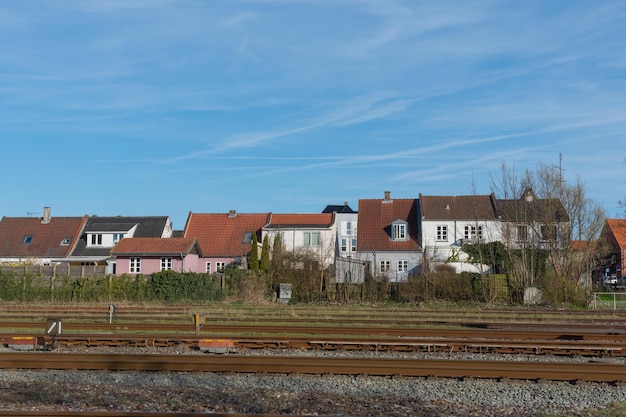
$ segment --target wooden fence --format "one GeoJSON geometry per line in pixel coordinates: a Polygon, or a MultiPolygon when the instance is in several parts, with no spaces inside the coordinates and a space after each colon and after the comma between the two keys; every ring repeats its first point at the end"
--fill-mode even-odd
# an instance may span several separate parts
{"type": "Polygon", "coordinates": [[[0,265],[0,273],[8,275],[23,276],[30,275],[50,278],[55,277],[70,277],[74,278],[97,277],[105,277],[107,274],[105,265],[74,266],[63,264],[57,265],[21,265],[17,266],[9,265],[0,265]]]}

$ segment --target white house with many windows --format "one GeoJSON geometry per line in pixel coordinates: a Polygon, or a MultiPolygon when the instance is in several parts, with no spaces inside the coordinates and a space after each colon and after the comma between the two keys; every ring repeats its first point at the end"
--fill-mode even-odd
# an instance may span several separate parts
{"type": "Polygon", "coordinates": [[[496,210],[496,200],[493,194],[489,195],[443,196],[424,196],[420,194],[419,199],[420,235],[420,244],[424,251],[424,256],[431,268],[439,264],[447,264],[453,266],[458,272],[479,270],[478,266],[467,264],[468,256],[461,250],[464,243],[484,243],[502,240],[502,226],[496,210]]]}
{"type": "Polygon", "coordinates": [[[358,208],[359,230],[357,242],[357,252],[359,261],[367,266],[366,275],[377,277],[385,277],[391,282],[405,282],[411,274],[419,273],[422,263],[422,253],[418,240],[417,199],[392,199],[390,192],[386,191],[383,199],[360,199],[358,208]]]}
{"type": "Polygon", "coordinates": [[[278,234],[284,252],[290,252],[297,255],[301,255],[313,264],[314,269],[326,269],[334,263],[336,240],[336,230],[335,213],[297,214],[284,214],[270,213],[268,222],[262,229],[262,239],[268,238],[268,242],[273,245],[278,234]]]}

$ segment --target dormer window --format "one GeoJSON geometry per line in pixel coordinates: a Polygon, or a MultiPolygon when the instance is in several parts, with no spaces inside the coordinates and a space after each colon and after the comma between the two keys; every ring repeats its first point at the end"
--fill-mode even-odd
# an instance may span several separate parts
{"type": "Polygon", "coordinates": [[[124,238],[124,233],[114,233],[113,236],[113,244],[117,244],[120,240],[124,238]]]}
{"type": "Polygon", "coordinates": [[[251,232],[245,232],[244,234],[243,243],[251,243],[252,241],[253,233],[251,232]]]}
{"type": "Polygon", "coordinates": [[[402,221],[397,221],[393,223],[392,224],[392,240],[407,240],[407,233],[408,225],[406,222],[402,221]]]}
{"type": "Polygon", "coordinates": [[[102,234],[91,234],[90,239],[90,246],[97,246],[102,245],[102,234]]]}

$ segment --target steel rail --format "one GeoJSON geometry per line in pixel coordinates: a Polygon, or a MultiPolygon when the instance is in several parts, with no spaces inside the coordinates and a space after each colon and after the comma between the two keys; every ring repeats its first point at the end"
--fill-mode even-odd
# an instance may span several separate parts
{"type": "Polygon", "coordinates": [[[607,382],[611,383],[626,382],[626,365],[603,362],[569,363],[557,362],[518,362],[496,361],[442,360],[415,360],[382,358],[308,357],[274,357],[171,355],[135,354],[98,354],[22,353],[0,353],[0,368],[21,369],[98,370],[117,371],[149,371],[253,373],[390,376],[495,379],[607,382]]]}
{"type": "MultiPolygon", "coordinates": [[[[378,351],[425,352],[429,353],[444,352],[511,354],[578,356],[607,357],[619,357],[626,356],[626,344],[612,341],[530,340],[490,339],[469,337],[465,338],[379,338],[373,337],[353,338],[336,336],[319,339],[309,337],[297,336],[275,338],[247,336],[232,338],[235,349],[292,349],[352,351],[378,351]]],[[[120,347],[145,347],[154,348],[183,346],[197,349],[203,336],[195,335],[191,336],[148,334],[70,334],[43,338],[46,348],[57,348],[79,346],[92,347],[97,346],[120,347]]],[[[0,335],[0,343],[9,346],[13,337],[20,337],[15,335],[0,335]]],[[[217,336],[213,339],[230,339],[227,337],[217,336]]]]}
{"type": "MultiPolygon", "coordinates": [[[[200,333],[205,335],[216,334],[288,334],[363,335],[393,337],[477,337],[503,339],[541,339],[564,340],[603,340],[626,341],[626,327],[618,326],[602,326],[598,325],[581,327],[567,325],[563,326],[531,325],[508,326],[500,328],[487,326],[470,326],[462,328],[433,328],[366,326],[296,326],[276,324],[272,325],[244,325],[214,324],[210,323],[201,326],[200,333]]],[[[165,332],[196,333],[196,327],[191,324],[167,324],[133,323],[123,324],[64,322],[63,327],[64,331],[72,331],[87,330],[113,332],[165,332]]],[[[22,323],[18,322],[0,323],[0,329],[42,329],[46,326],[40,322],[22,323]]]]}

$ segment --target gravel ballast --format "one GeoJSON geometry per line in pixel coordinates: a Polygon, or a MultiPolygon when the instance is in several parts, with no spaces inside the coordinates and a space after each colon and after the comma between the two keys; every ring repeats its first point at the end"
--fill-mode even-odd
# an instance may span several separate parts
{"type": "MultiPolygon", "coordinates": [[[[300,414],[341,416],[452,416],[508,416],[517,417],[553,414],[568,416],[586,416],[593,410],[601,410],[616,402],[626,402],[626,387],[615,384],[515,381],[474,380],[340,376],[231,374],[211,373],[63,371],[0,370],[0,410],[30,411],[119,411],[170,412],[300,414]]],[[[354,352],[274,351],[240,351],[236,354],[275,355],[383,355],[419,358],[417,354],[390,354],[354,352]]],[[[588,361],[588,358],[531,356],[535,360],[567,360],[588,361]]],[[[475,355],[454,354],[440,356],[457,359],[486,359],[475,355]]],[[[159,351],[171,354],[199,353],[190,350],[159,351]]],[[[489,359],[512,360],[504,355],[488,355],[489,359]]],[[[513,355],[515,360],[530,360],[524,355],[513,355]]]]}

